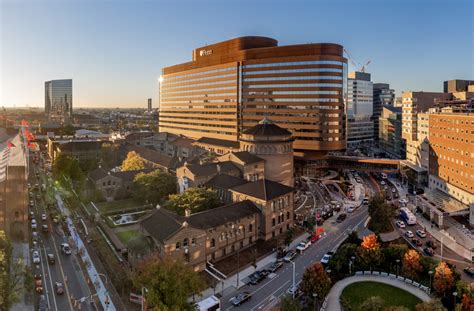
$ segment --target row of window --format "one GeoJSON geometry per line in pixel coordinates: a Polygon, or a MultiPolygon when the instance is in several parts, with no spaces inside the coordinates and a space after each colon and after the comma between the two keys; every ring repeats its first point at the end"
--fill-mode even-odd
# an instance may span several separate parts
{"type": "Polygon", "coordinates": [[[319,60],[315,61],[303,61],[283,62],[268,63],[262,64],[248,64],[241,67],[246,68],[257,68],[270,67],[281,66],[302,65],[319,65],[323,64],[334,65],[341,65],[341,67],[344,63],[339,61],[319,60]]]}
{"type": "MultiPolygon", "coordinates": [[[[281,212],[278,216],[277,221],[276,223],[276,219],[274,216],[272,219],[272,227],[273,227],[277,224],[283,223],[285,220],[284,214],[282,213],[281,212]]],[[[287,212],[286,218],[288,219],[286,220],[290,219],[290,212],[287,212]]]]}
{"type": "Polygon", "coordinates": [[[246,91],[241,94],[246,95],[284,95],[305,94],[314,94],[333,95],[337,95],[340,93],[337,91],[317,90],[305,91],[301,90],[297,90],[293,91],[294,90],[282,91],[260,91],[254,90],[256,91],[246,91]]]}
{"type": "Polygon", "coordinates": [[[223,135],[235,135],[235,133],[223,131],[217,131],[201,129],[195,129],[187,127],[183,127],[168,125],[161,125],[160,123],[160,127],[163,126],[163,128],[168,128],[186,131],[200,132],[204,132],[209,133],[223,135]]]}
{"type": "MultiPolygon", "coordinates": [[[[167,110],[168,109],[236,109],[236,105],[222,105],[218,104],[202,105],[193,105],[193,103],[191,103],[187,102],[187,103],[174,106],[173,104],[163,103],[161,104],[166,105],[167,110]]],[[[177,112],[180,113],[196,113],[195,112],[188,112],[177,112]]],[[[233,114],[233,111],[232,113],[229,114],[233,114]]],[[[201,113],[203,112],[198,112],[201,113]]]]}
{"type": "MultiPolygon", "coordinates": [[[[169,107],[166,107],[166,109],[160,110],[160,112],[163,116],[165,114],[178,113],[182,115],[183,114],[193,114],[193,115],[198,113],[201,114],[220,115],[235,115],[235,113],[234,111],[230,112],[214,111],[198,111],[200,112],[192,111],[178,111],[168,110],[169,107]]],[[[230,108],[235,108],[235,106],[231,106],[230,108]]],[[[183,108],[181,105],[180,108],[183,108]]],[[[211,107],[214,108],[215,106],[211,107]]]]}
{"type": "MultiPolygon", "coordinates": [[[[228,93],[224,93],[204,94],[191,94],[183,95],[179,93],[177,94],[172,94],[164,93],[161,98],[161,99],[165,101],[182,98],[196,98],[198,97],[211,98],[214,96],[237,96],[236,92],[229,92],[228,93]]],[[[196,92],[196,90],[193,91],[196,92]]]]}
{"type": "Polygon", "coordinates": [[[231,129],[230,128],[234,129],[237,127],[232,125],[214,124],[194,124],[187,122],[181,122],[173,120],[173,121],[164,120],[160,120],[160,124],[161,123],[180,124],[192,126],[203,126],[210,127],[227,128],[231,129]]]}
{"type": "Polygon", "coordinates": [[[339,137],[296,137],[297,140],[304,140],[313,141],[328,142],[339,141],[339,137]]]}
{"type": "MultiPolygon", "coordinates": [[[[292,80],[321,80],[319,76],[281,76],[279,77],[251,77],[253,78],[246,77],[243,79],[243,83],[259,81],[271,81],[292,80]]],[[[322,85],[320,86],[338,87],[342,87],[342,82],[341,84],[336,84],[322,85]]]]}
{"type": "MultiPolygon", "coordinates": [[[[177,89],[170,91],[168,90],[164,91],[163,89],[162,93],[167,95],[172,94],[178,94],[194,92],[205,92],[209,91],[228,90],[232,90],[232,89],[236,90],[236,86],[222,86],[222,87],[202,88],[187,90],[175,90],[177,89]]],[[[194,84],[193,87],[195,86],[194,84]]]]}
{"type": "Polygon", "coordinates": [[[234,66],[230,66],[232,67],[228,67],[215,69],[205,71],[201,71],[193,73],[184,74],[166,77],[163,81],[170,81],[178,79],[187,77],[191,77],[206,74],[216,73],[220,72],[232,70],[236,70],[236,67],[234,66]]]}
{"type": "MultiPolygon", "coordinates": [[[[318,113],[314,113],[314,112],[310,110],[306,113],[302,113],[290,112],[291,113],[277,111],[280,107],[276,107],[277,110],[267,111],[263,112],[247,111],[245,108],[242,115],[251,116],[262,116],[272,118],[272,116],[285,117],[297,117],[318,118],[339,118],[339,114],[318,113]]],[[[333,125],[338,125],[341,123],[337,121],[323,122],[319,121],[315,121],[314,124],[319,125],[326,125],[324,126],[333,125]]],[[[258,118],[259,121],[263,118],[258,118]]],[[[245,107],[249,110],[251,108],[245,107]]],[[[272,109],[276,109],[273,106],[272,109]]]]}
{"type": "Polygon", "coordinates": [[[172,101],[168,100],[164,100],[159,104],[166,104],[164,105],[173,104],[184,104],[203,103],[215,103],[230,102],[234,102],[238,101],[234,98],[228,98],[224,99],[211,99],[191,100],[174,100],[172,101]]]}
{"type": "Polygon", "coordinates": [[[257,98],[253,99],[254,98],[249,95],[248,95],[243,99],[242,103],[249,102],[266,102],[264,101],[272,102],[320,102],[322,103],[327,102],[338,103],[340,99],[336,98],[267,98],[267,100],[264,99],[266,98],[260,98],[262,99],[257,98]]]}
{"type": "MultiPolygon", "coordinates": [[[[250,71],[245,71],[243,72],[243,76],[249,75],[262,74],[284,73],[292,73],[307,72],[311,73],[326,72],[337,72],[339,73],[343,71],[341,69],[329,70],[328,70],[324,68],[303,68],[301,69],[276,69],[272,70],[250,71]]],[[[325,79],[322,75],[319,79],[325,79]]],[[[342,75],[338,77],[342,80],[342,75]]],[[[332,77],[334,76],[330,76],[328,77],[332,77]]]]}
{"type": "MultiPolygon", "coordinates": [[[[161,85],[161,89],[164,91],[172,90],[184,88],[195,87],[202,87],[200,86],[207,87],[215,86],[217,85],[231,83],[236,83],[235,75],[229,75],[233,77],[231,78],[233,79],[228,79],[216,81],[210,81],[199,83],[187,83],[191,81],[188,80],[184,82],[176,83],[172,85],[161,85]]],[[[215,79],[215,77],[210,77],[207,79],[211,80],[215,79]]],[[[222,79],[222,76],[217,77],[222,79]]]]}
{"type": "Polygon", "coordinates": [[[174,85],[181,84],[184,82],[201,81],[210,80],[219,78],[236,77],[236,73],[228,73],[230,74],[225,74],[210,76],[201,77],[183,80],[173,81],[168,81],[164,82],[163,80],[162,84],[163,86],[170,87],[170,85],[174,85]]]}
{"type": "Polygon", "coordinates": [[[174,116],[162,115],[160,119],[160,121],[164,121],[167,119],[182,119],[197,120],[210,121],[208,120],[223,122],[231,122],[236,121],[236,118],[230,119],[226,118],[220,119],[222,118],[217,119],[210,116],[208,118],[191,116],[187,117],[181,116],[174,116]]]}
{"type": "Polygon", "coordinates": [[[244,107],[248,108],[261,109],[297,109],[310,110],[314,109],[327,110],[340,110],[344,108],[337,106],[317,106],[313,105],[297,106],[291,105],[293,106],[283,105],[275,106],[261,105],[257,105],[253,104],[256,102],[250,102],[244,107]]]}
{"type": "Polygon", "coordinates": [[[279,87],[290,88],[300,87],[311,88],[319,87],[323,86],[319,83],[309,82],[310,81],[303,83],[282,83],[262,84],[244,84],[243,86],[243,90],[253,88],[281,88],[279,87]]]}

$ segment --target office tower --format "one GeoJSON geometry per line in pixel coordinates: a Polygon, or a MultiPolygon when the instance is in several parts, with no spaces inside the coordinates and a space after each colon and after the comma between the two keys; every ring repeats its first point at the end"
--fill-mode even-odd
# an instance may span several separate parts
{"type": "Polygon", "coordinates": [[[371,146],[374,140],[374,127],[372,118],[373,112],[373,84],[370,80],[370,74],[363,72],[351,72],[348,76],[348,83],[347,87],[348,91],[347,110],[347,133],[347,144],[348,148],[359,148],[371,146]]]}
{"type": "Polygon", "coordinates": [[[48,118],[59,121],[63,122],[71,119],[72,115],[73,100],[72,97],[72,79],[64,79],[60,80],[53,80],[45,82],[45,112],[48,118]]]}
{"type": "Polygon", "coordinates": [[[405,157],[405,146],[404,141],[401,137],[402,129],[402,111],[401,107],[395,107],[391,105],[383,105],[382,108],[381,114],[379,118],[379,131],[378,135],[379,147],[386,153],[390,156],[396,158],[401,159],[405,157]]]}
{"type": "Polygon", "coordinates": [[[148,98],[148,111],[152,111],[152,98],[148,98]]]}
{"type": "Polygon", "coordinates": [[[383,106],[394,106],[395,102],[395,91],[390,88],[389,84],[385,83],[373,83],[373,110],[374,132],[374,136],[377,141],[378,139],[379,135],[379,118],[381,115],[383,106]]]}
{"type": "Polygon", "coordinates": [[[470,92],[474,92],[474,80],[465,80],[456,79],[452,80],[444,81],[443,85],[443,89],[445,93],[448,93],[465,92],[470,88],[473,90],[470,92]]]}
{"type": "Polygon", "coordinates": [[[294,148],[304,155],[310,153],[322,154],[332,151],[337,151],[346,149],[345,112],[347,61],[343,56],[343,47],[336,44],[305,44],[286,46],[279,46],[275,39],[263,37],[241,37],[195,49],[192,61],[164,68],[160,80],[160,131],[182,134],[196,139],[205,138],[226,141],[238,141],[243,131],[250,128],[266,117],[280,126],[292,132],[295,139],[294,148]]]}

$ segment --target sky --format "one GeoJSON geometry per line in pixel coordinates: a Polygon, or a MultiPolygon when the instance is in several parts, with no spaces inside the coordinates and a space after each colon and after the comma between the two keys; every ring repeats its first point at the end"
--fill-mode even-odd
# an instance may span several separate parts
{"type": "MultiPolygon", "coordinates": [[[[280,45],[325,42],[342,44],[356,63],[363,64],[370,60],[367,72],[372,73],[372,81],[389,83],[398,94],[407,90],[442,91],[442,82],[451,79],[474,79],[474,0],[350,0],[268,1],[264,0],[242,1],[223,0],[155,1],[125,0],[0,0],[0,105],[7,107],[44,106],[44,81],[67,78],[73,78],[73,107],[146,107],[148,98],[153,98],[154,106],[158,101],[158,80],[162,67],[190,61],[194,48],[245,35],[269,36],[278,40],[280,45]]],[[[355,69],[349,62],[349,70],[355,69]]]]}

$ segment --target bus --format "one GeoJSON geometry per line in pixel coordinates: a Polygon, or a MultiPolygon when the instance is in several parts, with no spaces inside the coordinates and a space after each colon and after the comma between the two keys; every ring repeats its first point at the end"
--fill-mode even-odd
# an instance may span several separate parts
{"type": "Polygon", "coordinates": [[[407,208],[401,208],[400,211],[400,218],[405,221],[408,225],[415,225],[416,223],[416,216],[407,208]]]}
{"type": "Polygon", "coordinates": [[[221,310],[220,305],[220,299],[213,295],[201,301],[196,304],[197,308],[195,309],[198,311],[219,311],[221,310]]]}

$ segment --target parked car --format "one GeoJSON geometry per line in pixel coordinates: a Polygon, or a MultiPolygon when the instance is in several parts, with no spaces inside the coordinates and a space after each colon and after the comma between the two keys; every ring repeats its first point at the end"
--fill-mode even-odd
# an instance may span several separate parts
{"type": "Polygon", "coordinates": [[[29,213],[29,218],[30,220],[34,219],[34,213],[35,212],[31,211],[29,213]]]}
{"type": "Polygon", "coordinates": [[[382,180],[381,183],[382,186],[386,185],[386,182],[382,180]]]}
{"type": "Polygon", "coordinates": [[[32,241],[38,241],[39,237],[38,232],[33,231],[32,234],[32,241]]]}
{"type": "Polygon", "coordinates": [[[35,286],[35,290],[38,294],[42,294],[43,292],[42,276],[39,274],[35,274],[34,277],[35,286]]]}
{"type": "Polygon", "coordinates": [[[42,221],[46,221],[47,219],[46,213],[45,215],[44,212],[41,216],[42,221]]]}
{"type": "Polygon", "coordinates": [[[48,308],[46,299],[44,295],[41,295],[39,301],[39,311],[47,311],[47,307],[48,308]]]}
{"type": "Polygon", "coordinates": [[[412,242],[414,245],[419,247],[423,245],[423,244],[418,238],[414,238],[413,237],[412,242]]]}
{"type": "Polygon", "coordinates": [[[71,249],[69,245],[70,244],[64,243],[62,243],[61,246],[61,250],[64,254],[69,255],[71,254],[71,249]]]}
{"type": "Polygon", "coordinates": [[[295,285],[292,285],[288,288],[287,293],[291,295],[297,296],[298,295],[300,290],[299,291],[299,287],[296,283],[295,285]]]}
{"type": "Polygon", "coordinates": [[[396,223],[397,227],[401,228],[405,228],[406,226],[404,222],[400,220],[396,221],[396,223]]]}
{"type": "Polygon", "coordinates": [[[343,213],[344,214],[340,214],[337,218],[336,221],[339,223],[343,222],[347,217],[347,215],[343,213]]]}
{"type": "Polygon", "coordinates": [[[423,250],[425,254],[429,256],[433,256],[435,253],[433,249],[429,247],[425,247],[423,250]]]}
{"type": "Polygon", "coordinates": [[[405,199],[401,199],[400,198],[399,203],[403,205],[403,204],[407,204],[409,202],[405,199]]]}
{"type": "Polygon", "coordinates": [[[416,235],[420,237],[421,238],[425,238],[426,236],[426,232],[422,230],[416,230],[416,235]]]}
{"type": "Polygon", "coordinates": [[[413,232],[409,230],[405,232],[405,235],[409,238],[413,238],[414,236],[413,232]]]}
{"type": "Polygon", "coordinates": [[[296,248],[298,251],[302,252],[306,250],[311,244],[311,241],[305,241],[307,242],[301,241],[303,242],[300,242],[296,248]]]}
{"type": "Polygon", "coordinates": [[[369,199],[368,198],[364,198],[362,202],[364,205],[368,205],[369,203],[369,199]]]}
{"type": "Polygon", "coordinates": [[[471,267],[467,267],[462,270],[467,274],[472,277],[474,277],[474,266],[469,266],[471,267]]]}
{"type": "Polygon", "coordinates": [[[31,227],[32,229],[36,229],[37,228],[37,224],[35,219],[32,219],[31,222],[31,227]]]}
{"type": "Polygon", "coordinates": [[[265,277],[261,272],[257,271],[249,275],[249,283],[253,285],[257,285],[259,283],[266,278],[265,277]]]}
{"type": "Polygon", "coordinates": [[[328,265],[330,260],[334,253],[332,252],[327,252],[322,258],[320,262],[324,265],[328,265]]]}
{"type": "Polygon", "coordinates": [[[319,235],[315,234],[313,234],[310,239],[310,242],[313,243],[314,243],[319,240],[320,236],[319,238],[319,235]]]}
{"type": "Polygon", "coordinates": [[[293,260],[297,255],[297,254],[296,250],[292,250],[288,252],[284,258],[284,261],[289,262],[293,260]]]}
{"type": "Polygon", "coordinates": [[[39,251],[35,250],[32,253],[32,260],[34,264],[39,264],[41,261],[41,259],[39,251]]]}
{"type": "Polygon", "coordinates": [[[266,269],[271,273],[273,273],[280,269],[283,265],[284,264],[280,261],[278,261],[274,262],[269,268],[266,269]]]}
{"type": "Polygon", "coordinates": [[[229,300],[234,306],[239,306],[244,303],[251,299],[251,294],[248,292],[244,292],[238,294],[229,300]]]}
{"type": "Polygon", "coordinates": [[[437,247],[434,241],[430,240],[429,239],[426,243],[426,246],[432,248],[432,249],[436,249],[437,247]]]}
{"type": "Polygon", "coordinates": [[[43,234],[44,233],[48,233],[49,232],[49,228],[47,224],[43,224],[42,227],[43,234]]]}
{"type": "Polygon", "coordinates": [[[47,255],[48,263],[51,264],[55,264],[55,258],[54,254],[50,253],[48,254],[47,255]]]}
{"type": "Polygon", "coordinates": [[[352,213],[355,209],[355,207],[353,206],[351,206],[347,208],[347,212],[350,213],[352,213]]]}
{"type": "Polygon", "coordinates": [[[60,282],[55,282],[55,288],[56,294],[61,295],[65,294],[64,293],[64,287],[62,283],[60,282]]]}

